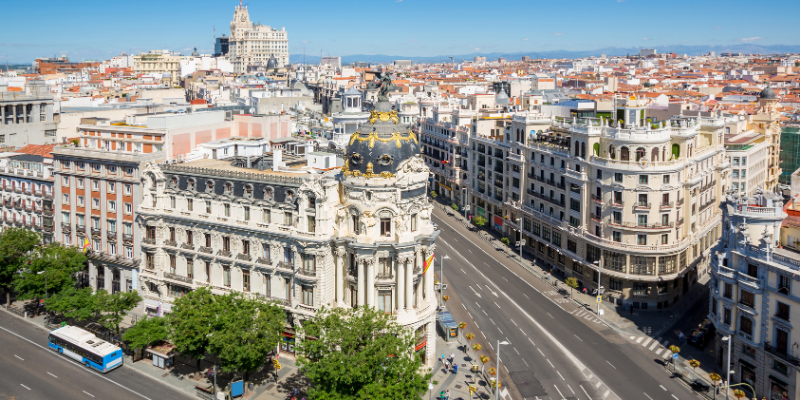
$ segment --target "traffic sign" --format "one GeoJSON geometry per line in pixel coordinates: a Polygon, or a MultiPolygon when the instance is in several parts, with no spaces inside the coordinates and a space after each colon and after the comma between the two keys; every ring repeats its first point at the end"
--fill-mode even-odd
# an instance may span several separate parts
{"type": "Polygon", "coordinates": [[[523,246],[527,245],[526,244],[526,239],[525,241],[524,239],[520,241],[520,245],[523,246]]]}
{"type": "Polygon", "coordinates": [[[602,296],[597,296],[596,301],[596,303],[602,303],[602,296]]]}
{"type": "Polygon", "coordinates": [[[677,360],[678,356],[678,353],[674,353],[672,358],[675,360],[677,360]]]}

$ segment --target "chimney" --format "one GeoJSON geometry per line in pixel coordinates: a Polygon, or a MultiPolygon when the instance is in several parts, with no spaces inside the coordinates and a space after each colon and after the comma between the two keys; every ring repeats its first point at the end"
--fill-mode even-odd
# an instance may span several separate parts
{"type": "Polygon", "coordinates": [[[283,166],[282,159],[282,149],[274,149],[273,152],[273,171],[277,171],[283,166]]]}

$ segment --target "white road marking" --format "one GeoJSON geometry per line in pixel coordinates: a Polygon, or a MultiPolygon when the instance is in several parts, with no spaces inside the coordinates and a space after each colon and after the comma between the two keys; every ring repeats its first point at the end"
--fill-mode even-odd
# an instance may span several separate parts
{"type": "MultiPolygon", "coordinates": [[[[561,379],[565,381],[565,380],[562,375],[561,375],[559,371],[556,371],[559,376],[560,378],[561,376],[561,379]]],[[[574,392],[573,393],[574,395],[574,392]]]]}
{"type": "Polygon", "coordinates": [[[491,342],[490,342],[487,344],[491,347],[489,348],[492,348],[493,351],[493,345],[492,347],[491,342]]]}
{"type": "Polygon", "coordinates": [[[534,342],[533,343],[532,339],[529,338],[529,340],[535,348],[535,346],[536,346],[534,342]]]}
{"type": "Polygon", "coordinates": [[[461,269],[462,273],[466,274],[466,273],[463,269],[462,267],[461,269]]]}
{"type": "Polygon", "coordinates": [[[639,337],[639,339],[635,342],[638,344],[642,342],[643,341],[645,337],[639,337]]]}
{"type": "Polygon", "coordinates": [[[610,365],[615,369],[617,368],[613,366],[610,362],[606,360],[609,365],[610,365]]]}
{"type": "Polygon", "coordinates": [[[635,336],[630,336],[630,340],[631,340],[635,339],[635,336]]]}
{"type": "Polygon", "coordinates": [[[492,323],[492,324],[496,325],[496,324],[493,320],[492,318],[489,318],[492,323]]]}
{"type": "Polygon", "coordinates": [[[539,349],[537,347],[537,349],[543,357],[544,357],[544,356],[543,352],[539,349]]]}
{"type": "Polygon", "coordinates": [[[487,317],[488,315],[485,310],[481,310],[487,317]]]}
{"type": "Polygon", "coordinates": [[[468,249],[469,252],[472,253],[471,249],[468,249]]]}
{"type": "Polygon", "coordinates": [[[672,396],[672,397],[677,400],[680,400],[677,398],[678,397],[673,394],[672,395],[672,396]]]}
{"type": "Polygon", "coordinates": [[[574,395],[576,394],[573,389],[572,390],[569,384],[567,384],[567,385],[569,389],[573,394],[574,395]]]}
{"type": "Polygon", "coordinates": [[[554,370],[554,365],[551,363],[549,359],[547,359],[547,361],[554,370]]]}
{"type": "Polygon", "coordinates": [[[500,331],[500,334],[503,335],[502,329],[501,331],[499,327],[498,326],[498,331],[500,331]]]}
{"type": "Polygon", "coordinates": [[[507,373],[510,373],[506,366],[504,364],[503,366],[507,373]]]}
{"type": "Polygon", "coordinates": [[[650,346],[649,350],[652,351],[657,347],[659,343],[656,341],[657,342],[652,342],[654,343],[650,346]]]}
{"type": "Polygon", "coordinates": [[[582,341],[582,339],[581,339],[576,335],[574,333],[574,335],[578,340],[582,341]]]}
{"type": "Polygon", "coordinates": [[[603,395],[602,397],[605,398],[609,395],[610,391],[611,390],[606,390],[603,395]]]}
{"type": "Polygon", "coordinates": [[[647,346],[652,340],[652,338],[649,338],[643,343],[642,344],[643,347],[647,347],[647,346]]]}
{"type": "Polygon", "coordinates": [[[523,297],[524,296],[529,299],[530,299],[527,295],[523,293],[523,297]]]}
{"type": "Polygon", "coordinates": [[[482,308],[479,303],[476,302],[475,304],[480,308],[482,308]]]}
{"type": "Polygon", "coordinates": [[[648,393],[644,393],[644,394],[648,399],[653,400],[649,395],[646,394],[648,393]]]}
{"type": "Polygon", "coordinates": [[[498,308],[502,308],[495,302],[494,303],[498,308]]]}
{"type": "Polygon", "coordinates": [[[523,328],[519,328],[522,333],[526,336],[527,336],[527,333],[523,330],[521,329],[523,328]]]}
{"type": "Polygon", "coordinates": [[[468,314],[470,318],[470,319],[474,319],[471,315],[471,314],[468,310],[468,314]]]}
{"type": "MultiPolygon", "coordinates": [[[[153,400],[137,392],[106,377],[97,373],[94,375],[115,385],[144,399],[149,400],[153,400]]],[[[37,347],[50,353],[49,349],[42,346],[35,342],[7,329],[1,326],[0,329],[20,339],[32,344],[37,347]]]]}
{"type": "Polygon", "coordinates": [[[547,313],[551,318],[555,319],[548,311],[547,313]]]}
{"type": "Polygon", "coordinates": [[[58,377],[55,375],[49,372],[47,372],[47,374],[57,379],[58,377]]]}
{"type": "Polygon", "coordinates": [[[667,389],[662,385],[658,385],[665,391],[667,391],[667,389]]]}
{"type": "Polygon", "coordinates": [[[462,302],[462,307],[464,307],[466,311],[466,307],[465,306],[462,302]]]}
{"type": "Polygon", "coordinates": [[[503,278],[507,283],[508,281],[508,279],[504,277],[503,278]]]}
{"type": "Polygon", "coordinates": [[[664,349],[660,349],[654,353],[656,353],[656,355],[660,355],[660,354],[663,350],[664,349]]]}
{"type": "Polygon", "coordinates": [[[556,385],[554,385],[554,386],[558,392],[561,397],[562,400],[565,400],[565,398],[556,385]]]}
{"type": "Polygon", "coordinates": [[[85,390],[83,391],[82,392],[93,398],[95,397],[95,396],[88,392],[86,392],[85,390]]]}
{"type": "Polygon", "coordinates": [[[580,388],[582,389],[589,400],[591,400],[591,398],[588,393],[582,386],[583,385],[579,385],[580,388]]]}
{"type": "Polygon", "coordinates": [[[30,391],[31,389],[23,384],[20,384],[21,386],[30,391]]]}
{"type": "Polygon", "coordinates": [[[595,386],[596,386],[597,389],[601,388],[599,387],[602,386],[602,382],[600,381],[598,381],[595,386]]]}
{"type": "Polygon", "coordinates": [[[484,336],[485,339],[487,339],[483,333],[481,330],[481,335],[484,336]]]}
{"type": "Polygon", "coordinates": [[[515,323],[513,319],[511,319],[511,321],[515,326],[519,326],[516,324],[516,321],[515,323]]]}
{"type": "Polygon", "coordinates": [[[524,358],[522,359],[523,361],[526,365],[527,366],[529,367],[529,365],[525,360],[524,358]]]}
{"type": "Polygon", "coordinates": [[[515,347],[513,348],[515,352],[519,355],[521,354],[519,352],[515,347]]]}
{"type": "Polygon", "coordinates": [[[19,359],[23,361],[25,360],[19,356],[15,354],[14,356],[19,359]]]}
{"type": "Polygon", "coordinates": [[[477,322],[474,322],[477,329],[480,329],[477,322]]]}

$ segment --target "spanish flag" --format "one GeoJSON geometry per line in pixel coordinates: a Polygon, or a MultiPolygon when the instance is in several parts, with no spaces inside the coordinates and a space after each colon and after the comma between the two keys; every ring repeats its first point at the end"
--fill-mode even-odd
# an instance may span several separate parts
{"type": "Polygon", "coordinates": [[[83,247],[83,252],[88,252],[86,251],[91,250],[90,242],[89,242],[88,238],[85,238],[85,241],[83,247]]]}
{"type": "Polygon", "coordinates": [[[433,264],[434,258],[434,254],[431,254],[431,256],[427,258],[424,262],[424,265],[423,274],[425,274],[430,266],[433,264]]]}

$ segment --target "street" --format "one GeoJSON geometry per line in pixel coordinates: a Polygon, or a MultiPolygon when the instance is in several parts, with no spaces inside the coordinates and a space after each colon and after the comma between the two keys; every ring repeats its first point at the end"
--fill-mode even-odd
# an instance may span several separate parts
{"type": "Polygon", "coordinates": [[[100,399],[187,399],[185,395],[125,367],[118,368],[105,375],[94,372],[85,367],[50,350],[47,346],[48,333],[8,313],[0,312],[0,342],[4,343],[0,354],[0,399],[24,400],[29,399],[79,399],[83,400],[100,399]]]}
{"type": "Polygon", "coordinates": [[[455,314],[465,311],[473,322],[466,331],[485,337],[490,346],[481,352],[496,360],[497,340],[505,340],[511,343],[501,347],[501,364],[514,383],[521,397],[527,399],[689,399],[695,396],[689,389],[664,370],[663,359],[666,354],[657,341],[648,340],[644,345],[618,333],[594,317],[594,311],[582,308],[530,273],[437,209],[434,213],[434,218],[442,232],[437,242],[435,272],[440,273],[441,256],[450,257],[444,260],[444,282],[448,284],[447,294],[456,295],[461,304],[451,300],[446,306],[455,314]]]}

